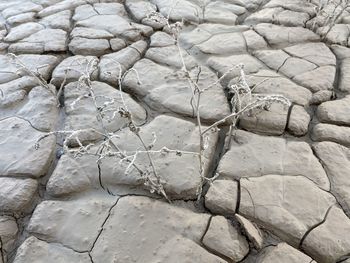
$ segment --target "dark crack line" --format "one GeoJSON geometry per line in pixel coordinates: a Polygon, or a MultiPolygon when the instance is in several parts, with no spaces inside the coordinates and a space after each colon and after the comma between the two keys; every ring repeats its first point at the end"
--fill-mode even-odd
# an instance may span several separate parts
{"type": "Polygon", "coordinates": [[[3,262],[5,262],[5,258],[4,254],[3,243],[1,236],[0,237],[0,252],[1,256],[0,254],[2,261],[3,262]]]}
{"type": "Polygon", "coordinates": [[[210,227],[212,220],[214,216],[210,216],[210,217],[206,226],[206,228],[203,235],[200,240],[201,246],[202,248],[206,250],[210,253],[219,257],[224,260],[228,262],[233,262],[227,256],[223,255],[216,251],[206,246],[203,241],[210,227]]]}
{"type": "Polygon", "coordinates": [[[92,245],[91,249],[88,251],[89,255],[90,255],[90,254],[94,248],[96,244],[96,243],[101,235],[104,229],[104,226],[110,217],[111,215],[111,213],[113,209],[117,205],[119,201],[122,197],[121,197],[117,199],[115,203],[111,206],[108,212],[108,214],[101,226],[98,234],[92,245]]]}
{"type": "Polygon", "coordinates": [[[325,222],[330,211],[333,207],[333,205],[332,205],[328,208],[323,220],[320,222],[314,225],[310,228],[309,228],[301,239],[298,246],[299,250],[303,251],[303,247],[302,249],[303,243],[309,234],[315,229],[324,223],[325,223],[325,222]]]}
{"type": "Polygon", "coordinates": [[[235,213],[238,214],[239,214],[240,205],[241,201],[241,184],[240,180],[237,180],[237,195],[236,208],[235,213]]]}

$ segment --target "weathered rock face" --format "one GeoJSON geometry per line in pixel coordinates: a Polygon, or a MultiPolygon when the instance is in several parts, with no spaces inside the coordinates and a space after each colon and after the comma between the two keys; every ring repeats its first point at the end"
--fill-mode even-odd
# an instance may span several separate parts
{"type": "Polygon", "coordinates": [[[194,256],[181,249],[184,245],[188,244],[200,258],[194,260],[199,263],[201,258],[206,262],[225,262],[212,254],[206,259],[207,251],[199,246],[200,241],[205,232],[209,220],[209,216],[205,214],[198,214],[186,209],[174,207],[166,203],[143,197],[125,197],[120,199],[117,205],[111,210],[111,214],[104,226],[104,228],[91,253],[94,262],[108,262],[114,260],[128,262],[151,262],[154,260],[165,261],[169,258],[170,262],[175,262],[175,254],[179,256],[176,258],[182,262],[187,262],[194,256]],[[179,253],[169,253],[170,247],[179,253]]]}
{"type": "Polygon", "coordinates": [[[331,192],[337,197],[338,201],[342,204],[344,210],[348,215],[350,212],[350,195],[349,191],[350,187],[350,183],[348,179],[348,174],[350,170],[350,152],[349,148],[340,145],[332,142],[322,142],[315,144],[314,149],[317,156],[321,161],[327,173],[331,183],[331,192]]]}
{"type": "Polygon", "coordinates": [[[18,233],[18,227],[15,218],[14,218],[10,216],[0,216],[0,238],[1,242],[0,249],[0,258],[6,260],[8,259],[8,255],[12,250],[14,247],[15,240],[18,233]]]}
{"type": "Polygon", "coordinates": [[[244,237],[234,228],[228,220],[221,216],[214,216],[211,220],[208,229],[203,238],[203,244],[209,249],[235,262],[241,261],[249,252],[249,247],[248,243],[244,237]]]}
{"type": "Polygon", "coordinates": [[[317,110],[317,115],[321,122],[323,122],[340,125],[350,125],[350,117],[348,113],[350,109],[350,96],[348,96],[340,100],[325,102],[320,105],[317,110]]]}
{"type": "Polygon", "coordinates": [[[349,224],[350,209],[349,160],[350,50],[349,45],[350,11],[333,1],[275,0],[218,0],[214,1],[182,0],[13,0],[0,2],[0,263],[51,262],[199,263],[250,262],[323,263],[346,262],[350,261],[349,224]],[[240,114],[237,126],[230,130],[231,118],[204,133],[202,142],[198,134],[245,104],[268,97],[271,102],[240,114]],[[158,175],[171,204],[149,186],[158,175]],[[330,26],[328,16],[337,17],[334,25],[330,26]],[[252,93],[237,101],[237,95],[248,92],[252,93]]]}
{"type": "Polygon", "coordinates": [[[263,250],[263,252],[259,255],[257,263],[275,263],[283,261],[284,262],[291,262],[289,263],[295,262],[306,263],[315,262],[308,256],[302,253],[301,252],[285,243],[280,243],[275,246],[269,247],[263,250]]]}
{"type": "Polygon", "coordinates": [[[350,220],[343,212],[340,208],[333,206],[329,211],[324,223],[312,230],[306,237],[304,241],[302,246],[304,250],[319,262],[336,262],[344,257],[348,256],[349,252],[349,244],[350,240],[347,234],[350,229],[350,220]]]}
{"type": "Polygon", "coordinates": [[[211,212],[219,214],[231,216],[235,214],[237,205],[238,193],[238,183],[234,181],[222,180],[215,180],[211,185],[205,197],[205,205],[211,212]]]}
{"type": "Polygon", "coordinates": [[[54,136],[50,136],[40,141],[36,150],[36,145],[39,139],[46,134],[33,128],[29,122],[23,119],[16,117],[12,117],[0,121],[0,146],[1,144],[0,153],[0,174],[3,176],[21,176],[38,178],[46,174],[53,156],[53,152],[55,147],[55,140],[54,136]]]}
{"type": "Polygon", "coordinates": [[[28,179],[6,178],[0,178],[1,187],[0,192],[1,201],[0,202],[0,210],[6,212],[19,212],[25,209],[25,207],[29,205],[37,189],[37,182],[32,179],[28,179]]]}
{"type": "Polygon", "coordinates": [[[294,246],[298,246],[300,241],[310,228],[317,224],[322,222],[329,208],[336,203],[335,198],[330,194],[320,189],[311,181],[302,176],[289,176],[267,175],[262,177],[250,178],[244,178],[240,180],[241,190],[241,200],[239,213],[249,218],[274,233],[282,239],[294,246]],[[315,203],[319,204],[315,207],[315,203]]]}
{"type": "Polygon", "coordinates": [[[317,158],[313,154],[309,145],[303,142],[291,141],[281,138],[262,136],[238,130],[234,135],[232,139],[231,149],[224,155],[219,164],[218,171],[221,176],[228,178],[257,177],[270,174],[285,175],[301,175],[306,177],[317,184],[321,189],[329,190],[330,185],[326,174],[317,158]]]}
{"type": "Polygon", "coordinates": [[[31,233],[41,237],[48,242],[60,243],[67,247],[79,252],[89,251],[92,247],[101,229],[100,229],[107,217],[111,208],[116,202],[118,198],[116,197],[109,197],[96,195],[76,200],[64,201],[44,201],[37,206],[32,216],[28,226],[28,231],[31,233]]]}
{"type": "Polygon", "coordinates": [[[31,236],[23,242],[21,246],[18,249],[16,257],[14,262],[19,263],[29,262],[27,261],[34,262],[43,263],[45,262],[62,263],[70,261],[74,262],[85,263],[91,262],[88,253],[78,253],[72,250],[61,245],[47,243],[38,239],[33,236],[31,236]]]}

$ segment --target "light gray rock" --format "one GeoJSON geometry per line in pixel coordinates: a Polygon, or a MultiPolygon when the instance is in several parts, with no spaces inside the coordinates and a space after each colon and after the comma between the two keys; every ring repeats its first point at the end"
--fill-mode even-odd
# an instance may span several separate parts
{"type": "Polygon", "coordinates": [[[322,222],[328,209],[337,202],[335,198],[327,192],[320,189],[310,180],[302,176],[290,176],[266,175],[266,176],[251,178],[243,178],[240,180],[241,186],[241,200],[239,213],[261,226],[270,231],[286,242],[294,246],[298,246],[300,241],[308,230],[315,225],[322,222]]]}
{"type": "Polygon", "coordinates": [[[280,243],[275,246],[271,246],[263,250],[263,251],[258,257],[257,263],[276,263],[280,262],[291,263],[308,263],[315,262],[308,256],[299,251],[286,243],[280,243]]]}
{"type": "MultiPolygon", "coordinates": [[[[255,57],[256,57],[261,61],[267,66],[270,68],[276,70],[274,71],[279,71],[280,68],[285,64],[287,60],[291,58],[286,52],[280,49],[276,50],[271,50],[267,49],[265,50],[258,50],[253,53],[255,57]]],[[[314,67],[314,64],[310,66],[314,67]]],[[[294,68],[289,67],[292,69],[294,68]]]]}
{"type": "Polygon", "coordinates": [[[350,70],[350,59],[345,59],[341,61],[340,66],[340,71],[339,86],[339,90],[340,90],[347,93],[348,95],[350,92],[350,76],[349,78],[350,70]]]}
{"type": "Polygon", "coordinates": [[[16,263],[23,263],[30,262],[43,263],[47,262],[58,263],[72,262],[81,263],[87,263],[91,262],[89,255],[85,252],[83,253],[79,253],[74,251],[59,244],[54,243],[50,244],[38,239],[33,236],[31,236],[25,240],[18,249],[14,261],[16,263]]]}
{"type": "Polygon", "coordinates": [[[70,34],[71,38],[82,37],[80,38],[99,39],[109,39],[114,37],[113,34],[112,34],[105,30],[89,28],[81,27],[74,27],[70,34]]]}
{"type": "Polygon", "coordinates": [[[190,262],[225,262],[212,254],[208,259],[204,257],[210,255],[207,251],[196,244],[200,244],[200,241],[205,232],[209,219],[209,215],[205,214],[199,214],[185,208],[173,206],[165,202],[159,201],[145,197],[129,196],[120,199],[118,203],[111,211],[110,216],[105,223],[104,228],[91,253],[92,258],[94,262],[109,262],[113,261],[134,262],[190,262]],[[194,249],[190,255],[186,245],[194,249]]]}
{"type": "Polygon", "coordinates": [[[40,75],[43,79],[48,80],[50,76],[52,71],[59,61],[58,58],[52,55],[20,55],[15,59],[13,59],[8,56],[4,55],[0,55],[0,83],[5,83],[14,80],[23,76],[29,75],[27,71],[17,64],[19,63],[23,64],[29,71],[34,72],[40,75]]]}
{"type": "Polygon", "coordinates": [[[64,30],[60,29],[51,29],[47,28],[39,31],[20,41],[9,46],[9,52],[16,53],[31,53],[40,54],[46,52],[52,51],[57,52],[62,52],[67,50],[67,34],[64,30]]]}
{"type": "Polygon", "coordinates": [[[309,89],[313,92],[317,92],[321,90],[332,90],[335,78],[336,70],[337,69],[333,66],[322,66],[320,67],[315,69],[298,75],[293,78],[293,79],[296,83],[309,89]]]}
{"type": "Polygon", "coordinates": [[[313,105],[318,105],[324,102],[331,100],[332,96],[333,96],[333,92],[330,90],[322,90],[313,94],[312,99],[311,97],[310,104],[313,105]]]}
{"type": "Polygon", "coordinates": [[[72,10],[78,6],[80,5],[87,4],[87,2],[97,2],[97,1],[77,0],[64,0],[50,5],[43,9],[38,13],[39,17],[44,17],[50,15],[55,14],[62,11],[67,10],[72,10]]]}
{"type": "Polygon", "coordinates": [[[166,33],[161,31],[157,31],[151,36],[151,40],[150,47],[161,47],[170,46],[175,44],[175,42],[174,38],[170,35],[166,33]]]}
{"type": "Polygon", "coordinates": [[[28,225],[27,230],[32,234],[40,236],[43,239],[50,242],[60,243],[66,247],[81,252],[90,250],[99,234],[101,227],[109,214],[109,210],[116,202],[118,198],[106,195],[97,194],[95,195],[92,194],[87,197],[79,198],[81,199],[62,201],[43,201],[36,207],[28,225]]]}
{"type": "Polygon", "coordinates": [[[30,77],[22,77],[22,78],[0,85],[0,89],[3,91],[4,99],[0,101],[0,106],[1,110],[0,117],[2,119],[17,116],[27,121],[36,129],[42,131],[52,131],[56,125],[58,117],[58,111],[56,95],[53,89],[48,89],[38,85],[37,80],[30,77]]]}
{"type": "Polygon", "coordinates": [[[249,246],[247,241],[244,236],[241,235],[236,228],[232,226],[231,222],[222,216],[215,216],[211,218],[211,220],[208,229],[203,238],[203,242],[204,246],[213,251],[219,255],[223,255],[224,257],[228,258],[234,262],[238,262],[242,260],[249,252],[249,246]]]}
{"type": "MultiPolygon", "coordinates": [[[[202,248],[202,246],[187,238],[177,235],[173,235],[175,236],[161,246],[155,257],[157,258],[157,262],[165,262],[169,263],[184,262],[189,262],[200,263],[204,262],[213,263],[226,263],[226,261],[202,248]]],[[[143,262],[141,258],[140,260],[135,262],[143,262]]]]}
{"type": "Polygon", "coordinates": [[[284,50],[289,54],[292,56],[302,58],[305,60],[318,65],[319,66],[336,65],[336,58],[335,56],[327,46],[323,43],[306,43],[304,44],[300,44],[285,48],[284,50]]]}
{"type": "Polygon", "coordinates": [[[329,31],[329,26],[327,26],[319,27],[316,32],[325,39],[327,43],[333,44],[337,44],[345,46],[347,46],[348,42],[349,33],[349,26],[346,24],[335,24],[329,31]]]}
{"type": "Polygon", "coordinates": [[[56,29],[61,29],[67,32],[69,31],[71,27],[71,23],[72,11],[70,10],[64,10],[66,11],[59,12],[45,17],[40,20],[40,24],[41,24],[49,28],[56,29]]]}
{"type": "Polygon", "coordinates": [[[93,39],[77,37],[74,37],[70,42],[68,46],[69,46],[69,50],[75,55],[94,56],[100,56],[106,53],[110,49],[110,45],[108,40],[104,39],[93,39]]]}
{"type": "Polygon", "coordinates": [[[318,141],[329,141],[333,142],[338,143],[347,147],[350,147],[350,127],[340,126],[330,124],[320,123],[316,125],[315,125],[312,131],[312,136],[313,140],[318,141]]]}
{"type": "Polygon", "coordinates": [[[332,193],[336,196],[338,201],[342,206],[344,210],[347,214],[350,214],[350,183],[348,179],[348,174],[350,170],[350,152],[349,148],[340,145],[332,142],[321,142],[314,145],[313,147],[317,156],[321,161],[326,171],[331,182],[331,189],[332,193]]]}
{"type": "Polygon", "coordinates": [[[194,46],[194,45],[198,45],[207,41],[213,36],[218,34],[237,33],[243,33],[243,32],[248,30],[250,28],[247,26],[240,26],[242,25],[233,26],[223,25],[221,24],[203,23],[194,28],[193,30],[180,32],[180,37],[179,35],[180,43],[186,48],[190,48],[194,46]]]}
{"type": "Polygon", "coordinates": [[[294,105],[292,108],[289,118],[288,126],[288,130],[289,130],[291,134],[298,136],[302,136],[306,134],[308,132],[308,128],[310,121],[311,117],[310,116],[302,106],[294,105]]]}
{"type": "Polygon", "coordinates": [[[242,227],[245,234],[248,238],[253,244],[256,249],[258,250],[262,249],[264,240],[263,234],[261,232],[259,228],[250,221],[242,216],[238,214],[235,214],[235,217],[239,223],[241,227],[242,227]]]}
{"type": "Polygon", "coordinates": [[[75,21],[79,21],[87,19],[94,16],[97,16],[98,14],[97,12],[92,5],[86,4],[82,5],[81,5],[75,8],[75,10],[74,14],[72,18],[75,21]]]}
{"type": "Polygon", "coordinates": [[[98,2],[93,4],[94,9],[98,14],[103,15],[113,15],[128,16],[128,14],[125,9],[123,4],[122,1],[119,1],[119,3],[114,1],[110,1],[108,2],[98,2]]]}
{"type": "Polygon", "coordinates": [[[320,105],[317,110],[317,115],[320,121],[323,122],[340,125],[350,125],[350,114],[348,114],[350,111],[350,96],[348,96],[344,98],[339,100],[325,102],[320,105]]]}
{"type": "Polygon", "coordinates": [[[311,231],[306,237],[302,245],[303,249],[318,262],[323,263],[328,263],[335,262],[339,261],[342,257],[347,256],[350,252],[350,238],[348,234],[347,234],[350,230],[350,220],[339,207],[333,206],[330,210],[326,218],[325,222],[311,231]]]}
{"type": "Polygon", "coordinates": [[[176,45],[173,45],[169,46],[161,47],[157,48],[153,47],[148,49],[145,55],[145,58],[149,59],[159,64],[164,65],[175,67],[179,69],[183,67],[183,63],[179,52],[182,52],[181,53],[185,64],[188,69],[191,69],[197,65],[197,64],[194,58],[187,53],[184,49],[180,48],[180,51],[176,45]]]}
{"type": "Polygon", "coordinates": [[[251,55],[244,54],[242,55],[235,55],[227,57],[210,57],[207,62],[207,65],[211,68],[221,76],[226,74],[225,80],[231,80],[232,78],[240,76],[240,70],[236,66],[241,64],[244,65],[244,71],[246,75],[253,74],[266,67],[262,63],[251,55]]]}
{"type": "Polygon", "coordinates": [[[290,141],[283,138],[261,136],[239,130],[234,133],[231,143],[231,147],[227,153],[223,156],[219,164],[218,169],[219,174],[225,178],[233,178],[238,179],[244,177],[257,177],[270,174],[275,174],[283,176],[288,175],[302,175],[314,182],[323,189],[329,190],[330,186],[328,178],[320,163],[314,155],[309,145],[304,142],[290,141]]]}
{"type": "Polygon", "coordinates": [[[215,23],[231,25],[235,25],[238,17],[236,14],[237,12],[239,13],[243,11],[243,14],[245,11],[243,7],[240,8],[244,10],[240,10],[239,6],[233,5],[219,1],[214,1],[208,3],[205,8],[203,18],[204,16],[204,22],[211,23],[215,23]]]}
{"type": "Polygon", "coordinates": [[[128,18],[117,15],[97,15],[77,22],[76,25],[77,26],[92,28],[96,29],[105,30],[111,33],[115,36],[121,36],[127,38],[128,40],[135,41],[141,39],[141,31],[135,28],[136,24],[133,24],[129,22],[128,18]],[[107,19],[108,23],[104,23],[107,19]]]}
{"type": "Polygon", "coordinates": [[[109,41],[110,43],[111,49],[116,52],[117,51],[118,51],[126,47],[126,43],[125,40],[118,38],[114,38],[109,41]]]}
{"type": "Polygon", "coordinates": [[[153,12],[156,12],[157,10],[157,6],[148,1],[140,0],[126,0],[125,3],[125,5],[135,19],[140,22],[141,20],[145,18],[153,12]]]}
{"type": "Polygon", "coordinates": [[[299,27],[287,27],[270,24],[261,23],[255,26],[255,30],[267,40],[269,44],[275,47],[280,47],[298,43],[306,42],[310,41],[310,42],[319,40],[321,38],[311,31],[305,28],[299,27]]]}
{"type": "MultiPolygon", "coordinates": [[[[52,73],[52,83],[59,87],[64,80],[68,83],[73,81],[77,81],[85,72],[88,65],[94,66],[100,61],[94,56],[87,56],[75,55],[77,56],[72,56],[65,59],[56,67],[52,73]]],[[[98,71],[91,69],[90,76],[90,80],[96,80],[98,75],[98,71]]]]}
{"type": "Polygon", "coordinates": [[[33,177],[37,178],[46,174],[47,171],[50,164],[55,147],[55,136],[50,136],[40,141],[38,150],[36,146],[38,139],[47,133],[40,132],[32,127],[29,122],[17,117],[12,117],[0,121],[0,174],[3,176],[20,176],[33,177]]]}
{"type": "Polygon", "coordinates": [[[20,213],[29,205],[37,189],[38,184],[36,180],[30,179],[22,179],[1,177],[0,180],[1,187],[0,192],[0,210],[4,212],[16,213],[16,212],[20,213]]]}
{"type": "Polygon", "coordinates": [[[5,20],[7,21],[7,22],[11,27],[16,26],[17,26],[24,23],[32,22],[36,19],[35,18],[36,13],[34,12],[28,12],[26,13],[20,14],[13,16],[12,16],[5,20]]]}
{"type": "Polygon", "coordinates": [[[151,2],[157,6],[159,11],[162,15],[166,17],[169,15],[170,20],[177,21],[182,21],[183,19],[187,21],[197,22],[198,23],[200,19],[200,15],[202,11],[202,10],[199,6],[192,2],[187,0],[179,0],[175,6],[174,5],[174,4],[168,1],[164,0],[152,0],[151,2]]]}
{"type": "MultiPolygon", "coordinates": [[[[251,112],[246,112],[240,116],[239,126],[244,129],[249,131],[272,135],[281,135],[285,130],[287,124],[288,116],[288,108],[290,107],[277,103],[272,103],[268,110],[262,109],[255,109],[251,112]]],[[[253,99],[254,102],[254,96],[253,99]]]]}
{"type": "Polygon", "coordinates": [[[218,214],[224,215],[231,216],[235,214],[236,210],[238,195],[238,183],[234,181],[226,180],[215,180],[210,186],[208,191],[205,196],[205,206],[212,212],[218,214]]]}
{"type": "Polygon", "coordinates": [[[20,40],[29,36],[45,28],[44,27],[44,26],[38,23],[32,22],[28,22],[12,28],[5,38],[4,39],[5,41],[10,42],[14,42],[20,40]]]}
{"type": "MultiPolygon", "coordinates": [[[[140,128],[140,134],[147,146],[154,141],[154,136],[158,137],[151,153],[157,172],[161,177],[164,182],[163,186],[168,197],[174,199],[195,199],[198,187],[201,183],[201,179],[199,174],[198,149],[198,130],[195,124],[191,122],[176,118],[162,115],[157,117],[150,123],[140,128]],[[176,154],[176,150],[188,152],[176,154]],[[167,151],[164,147],[173,150],[171,153],[167,151]],[[176,139],[169,142],[169,136],[176,139]]],[[[90,150],[91,155],[74,158],[70,158],[62,159],[68,164],[64,165],[58,165],[54,174],[66,174],[67,180],[63,183],[68,185],[71,193],[82,191],[79,184],[74,183],[80,179],[76,178],[68,179],[73,176],[65,171],[70,167],[73,170],[78,169],[87,175],[91,183],[91,187],[101,189],[101,186],[113,193],[118,194],[122,194],[126,192],[121,188],[136,188],[149,191],[149,187],[145,185],[145,181],[137,170],[128,168],[129,163],[125,160],[121,162],[119,157],[107,157],[101,160],[99,170],[97,166],[97,156],[90,156],[96,153],[97,148],[99,144],[90,150]]],[[[138,150],[142,151],[144,148],[137,137],[129,129],[125,129],[116,133],[117,138],[113,139],[113,143],[127,154],[132,155],[138,150]]],[[[208,169],[215,152],[218,136],[217,132],[209,132],[206,140],[208,147],[205,149],[203,158],[204,164],[204,174],[208,177],[208,169]]],[[[134,163],[143,171],[150,170],[149,159],[144,151],[139,153],[134,163]]],[[[55,192],[64,191],[64,189],[55,189],[55,192]]],[[[151,171],[151,176],[153,179],[153,174],[151,171]]]]}
{"type": "Polygon", "coordinates": [[[264,8],[260,10],[249,15],[244,21],[246,24],[250,25],[254,25],[262,23],[273,23],[277,24],[279,22],[278,19],[278,15],[282,10],[283,12],[283,8],[278,7],[276,8],[264,8]]]}
{"type": "MultiPolygon", "coordinates": [[[[198,127],[192,122],[169,116],[160,115],[151,122],[140,129],[140,135],[143,139],[146,145],[153,143],[155,133],[157,139],[152,150],[158,151],[165,147],[169,149],[189,152],[186,154],[177,155],[176,152],[165,154],[161,152],[152,154],[153,160],[158,173],[164,181],[164,188],[167,194],[170,198],[195,199],[198,187],[201,183],[201,179],[199,173],[199,165],[197,153],[199,145],[198,138],[198,127]],[[176,139],[168,141],[169,136],[176,139]]],[[[126,174],[126,169],[129,163],[123,162],[119,165],[115,165],[115,158],[113,168],[110,168],[110,164],[102,162],[101,167],[101,171],[104,183],[114,185],[143,185],[144,181],[140,177],[140,175],[135,169],[126,174]]],[[[131,153],[138,149],[144,149],[139,140],[133,133],[125,129],[118,133],[118,138],[113,139],[113,143],[121,149],[131,153]]],[[[203,164],[204,174],[208,175],[210,164],[214,155],[218,138],[218,134],[215,130],[207,134],[206,139],[208,145],[203,154],[203,164]]],[[[140,154],[135,161],[136,165],[143,170],[149,169],[149,160],[146,154],[140,154]]]]}
{"type": "MultiPolygon", "coordinates": [[[[284,96],[292,102],[300,105],[304,106],[308,105],[312,97],[311,91],[303,87],[296,84],[287,78],[282,77],[277,73],[270,70],[261,70],[255,74],[249,75],[245,77],[249,86],[254,89],[252,93],[265,94],[278,94],[284,96]]],[[[230,85],[235,83],[236,79],[233,79],[230,85]]]]}
{"type": "Polygon", "coordinates": [[[253,30],[249,30],[242,33],[244,37],[246,42],[247,48],[249,51],[253,51],[261,49],[265,49],[267,48],[267,44],[263,38],[253,30]]]}
{"type": "MultiPolygon", "coordinates": [[[[94,105],[93,99],[89,96],[90,92],[90,88],[85,85],[78,85],[78,82],[74,82],[65,86],[64,94],[65,100],[65,111],[66,115],[65,124],[65,130],[87,130],[92,129],[96,132],[89,138],[80,138],[80,142],[84,143],[93,141],[97,139],[102,139],[102,136],[98,133],[105,133],[96,117],[97,111],[94,105]]],[[[132,120],[138,125],[145,124],[147,115],[145,109],[141,106],[128,94],[120,91],[102,82],[92,81],[91,84],[92,92],[95,94],[96,98],[97,107],[104,107],[104,115],[102,121],[104,126],[107,130],[107,132],[114,132],[120,129],[127,127],[128,121],[127,119],[120,116],[119,109],[124,106],[124,101],[126,106],[132,115],[132,120]]],[[[77,145],[73,138],[71,143],[77,145]]]]}
{"type": "Polygon", "coordinates": [[[43,9],[41,5],[36,4],[30,1],[24,2],[21,3],[16,5],[16,3],[14,0],[14,5],[11,5],[7,8],[2,11],[2,14],[4,18],[8,18],[22,13],[29,12],[38,12],[42,10],[43,9]]]}
{"type": "Polygon", "coordinates": [[[284,1],[282,0],[271,0],[264,6],[267,8],[283,7],[284,9],[291,10],[298,12],[305,12],[311,15],[315,15],[315,7],[313,3],[303,1],[303,0],[284,1]]]}
{"type": "Polygon", "coordinates": [[[118,86],[119,82],[125,71],[132,67],[134,63],[140,59],[147,47],[147,43],[144,41],[139,41],[117,52],[105,55],[101,57],[99,65],[99,76],[100,80],[104,81],[112,85],[118,86]]]}
{"type": "Polygon", "coordinates": [[[229,54],[231,55],[237,53],[241,53],[246,50],[246,43],[244,38],[242,34],[240,33],[225,33],[221,34],[217,34],[212,36],[211,38],[204,42],[197,45],[196,46],[199,50],[206,54],[220,55],[221,54],[229,54]]]}
{"type": "Polygon", "coordinates": [[[57,165],[46,186],[47,193],[53,196],[62,196],[71,194],[81,192],[90,188],[91,183],[87,174],[85,170],[80,167],[78,163],[72,158],[67,155],[63,155],[60,159],[57,165]]]}
{"type": "MultiPolygon", "coordinates": [[[[159,65],[148,59],[141,59],[133,67],[138,73],[138,77],[134,71],[130,71],[124,78],[123,86],[125,90],[138,95],[152,108],[160,112],[175,112],[187,116],[194,117],[193,109],[191,105],[192,91],[187,79],[183,77],[183,72],[169,67],[159,65]]],[[[190,71],[191,76],[199,76],[198,86],[202,89],[209,87],[206,91],[201,94],[200,107],[200,115],[203,120],[209,121],[218,120],[230,114],[227,100],[222,87],[218,82],[217,76],[206,67],[202,66],[200,73],[197,67],[190,71]]]]}
{"type": "MultiPolygon", "coordinates": [[[[13,248],[14,244],[16,240],[16,237],[19,231],[18,232],[18,227],[15,218],[10,216],[0,216],[0,236],[1,242],[0,249],[3,253],[3,257],[6,261],[8,259],[7,255],[13,248]]],[[[0,253],[0,258],[1,256],[1,251],[0,253]]]]}

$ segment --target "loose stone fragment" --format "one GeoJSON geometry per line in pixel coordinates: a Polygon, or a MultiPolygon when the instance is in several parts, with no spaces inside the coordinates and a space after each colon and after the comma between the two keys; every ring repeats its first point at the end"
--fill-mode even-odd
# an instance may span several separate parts
{"type": "Polygon", "coordinates": [[[207,193],[205,196],[205,205],[211,212],[223,215],[231,216],[235,214],[236,210],[237,201],[238,193],[238,186],[237,182],[228,180],[216,180],[211,184],[207,193]]]}
{"type": "Polygon", "coordinates": [[[236,228],[232,226],[230,221],[228,221],[225,217],[219,216],[215,216],[211,219],[209,227],[203,238],[203,242],[204,246],[213,251],[225,257],[230,259],[234,262],[238,262],[242,260],[249,252],[249,246],[247,241],[244,236],[239,233],[236,228]]]}

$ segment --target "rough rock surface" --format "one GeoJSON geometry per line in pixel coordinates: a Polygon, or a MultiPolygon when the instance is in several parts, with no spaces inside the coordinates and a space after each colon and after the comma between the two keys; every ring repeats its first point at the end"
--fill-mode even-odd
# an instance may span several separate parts
{"type": "Polygon", "coordinates": [[[225,218],[221,216],[215,216],[211,219],[209,227],[203,238],[203,243],[206,247],[215,252],[226,257],[235,262],[241,261],[245,257],[249,251],[249,247],[248,243],[244,237],[239,233],[237,229],[232,226],[230,222],[225,218]]]}
{"type": "Polygon", "coordinates": [[[350,209],[350,136],[350,11],[342,5],[347,1],[263,0],[178,0],[1,0],[0,9],[0,263],[49,262],[121,262],[125,263],[164,262],[239,262],[333,263],[350,261],[349,223],[350,209]],[[272,101],[240,114],[235,127],[230,128],[233,118],[228,118],[217,127],[207,128],[253,101],[265,99],[272,101]],[[241,101],[237,96],[248,93],[241,101]],[[280,104],[287,98],[291,103],[280,104]],[[333,25],[329,17],[336,18],[333,25]]]}

